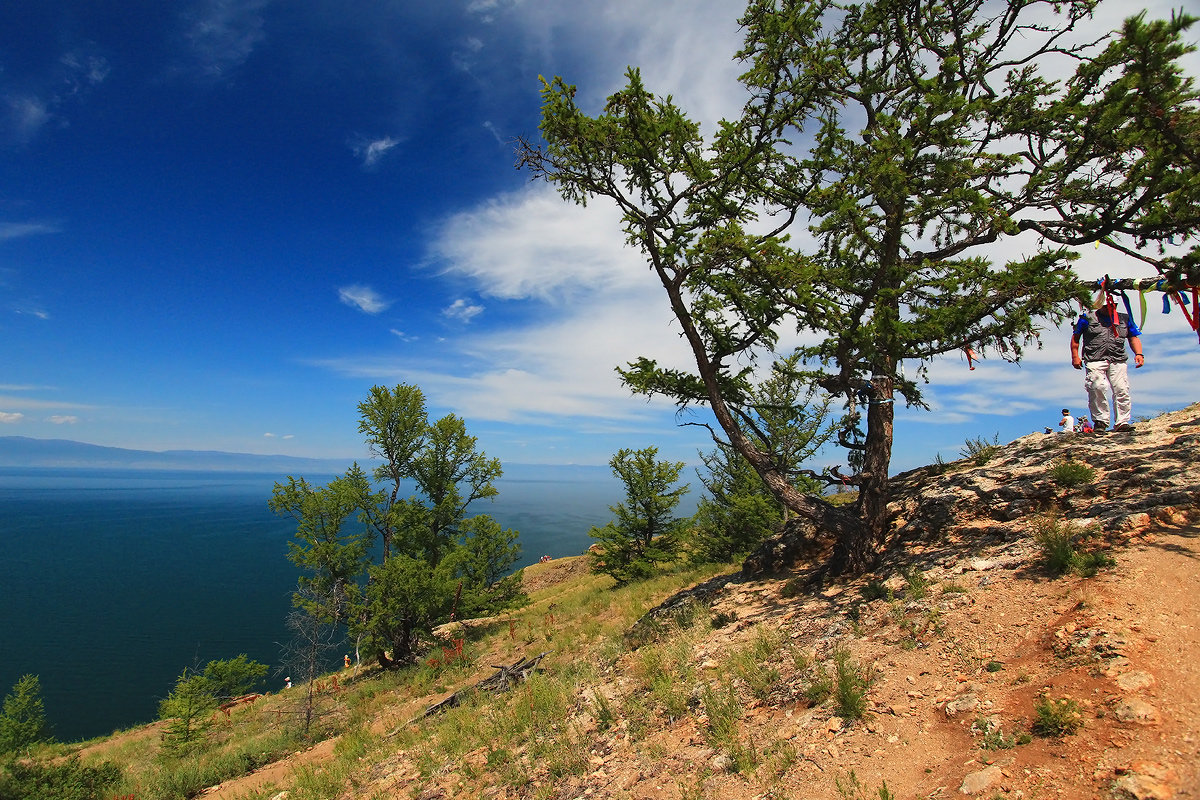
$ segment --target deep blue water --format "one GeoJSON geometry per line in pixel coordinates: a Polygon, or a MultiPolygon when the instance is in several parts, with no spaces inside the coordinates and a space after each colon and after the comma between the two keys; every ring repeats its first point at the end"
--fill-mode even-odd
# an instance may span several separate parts
{"type": "MultiPolygon", "coordinates": [[[[6,694],[23,673],[40,676],[47,715],[58,739],[72,742],[155,719],[158,703],[184,668],[244,653],[275,668],[287,634],[284,624],[299,572],[285,557],[295,524],[273,515],[267,507],[273,483],[283,475],[237,473],[92,469],[0,469],[0,693],[6,694]]],[[[506,469],[497,499],[472,505],[471,513],[489,513],[504,527],[519,530],[523,551],[519,565],[534,563],[541,556],[579,555],[591,542],[587,530],[612,518],[608,506],[622,500],[621,488],[606,468],[506,469]]],[[[306,475],[311,483],[324,483],[329,476],[306,475]]]]}

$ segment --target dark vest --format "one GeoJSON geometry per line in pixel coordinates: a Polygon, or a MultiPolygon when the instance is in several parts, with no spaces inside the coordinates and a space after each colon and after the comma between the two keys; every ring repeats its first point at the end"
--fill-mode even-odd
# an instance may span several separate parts
{"type": "Polygon", "coordinates": [[[1113,326],[1101,324],[1096,310],[1089,310],[1086,314],[1087,324],[1081,336],[1082,346],[1082,360],[1086,362],[1106,361],[1112,363],[1123,363],[1127,361],[1127,355],[1125,341],[1128,337],[1127,315],[1117,312],[1116,336],[1113,332],[1113,326]]]}

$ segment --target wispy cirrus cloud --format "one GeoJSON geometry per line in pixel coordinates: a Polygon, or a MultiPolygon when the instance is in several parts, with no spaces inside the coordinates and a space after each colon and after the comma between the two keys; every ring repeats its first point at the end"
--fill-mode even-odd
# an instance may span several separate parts
{"type": "Polygon", "coordinates": [[[202,0],[183,16],[183,36],[193,68],[203,77],[214,79],[224,78],[241,66],[265,38],[265,21],[263,12],[271,0],[202,0]]]}
{"type": "Polygon", "coordinates": [[[19,223],[9,222],[0,222],[0,242],[33,236],[59,233],[62,229],[59,224],[46,222],[23,222],[19,223]]]}
{"type": "Polygon", "coordinates": [[[47,320],[51,319],[51,314],[42,307],[31,305],[27,303],[18,306],[12,310],[18,315],[35,317],[41,320],[47,320]]]}
{"type": "Polygon", "coordinates": [[[365,313],[375,315],[385,310],[394,302],[384,298],[371,287],[356,284],[339,288],[338,292],[340,301],[345,304],[359,309],[365,313]]]}
{"type": "Polygon", "coordinates": [[[4,89],[0,84],[0,142],[16,145],[27,145],[47,126],[52,124],[67,125],[67,117],[64,112],[71,102],[81,97],[90,89],[106,81],[111,69],[109,63],[105,58],[84,48],[67,51],[43,74],[26,76],[21,89],[4,89]]]}
{"type": "Polygon", "coordinates": [[[737,21],[745,11],[745,0],[658,0],[649,14],[643,0],[609,0],[603,3],[564,3],[553,0],[473,0],[465,9],[480,25],[474,41],[468,41],[474,74],[484,75],[477,66],[492,49],[500,57],[511,57],[513,45],[525,49],[525,58],[559,74],[579,88],[578,100],[587,113],[595,113],[605,98],[625,82],[624,74],[628,65],[638,66],[650,91],[663,96],[668,94],[710,133],[717,120],[736,113],[744,99],[736,78],[744,68],[732,58],[743,42],[737,21]],[[604,46],[597,43],[617,43],[621,46],[604,46]]]}
{"type": "Polygon", "coordinates": [[[456,300],[449,306],[441,311],[443,315],[449,318],[468,323],[485,310],[482,305],[472,303],[465,299],[460,298],[456,300]]]}
{"type": "Polygon", "coordinates": [[[3,104],[0,108],[0,126],[6,140],[13,144],[26,144],[33,140],[52,117],[47,99],[29,94],[7,94],[2,97],[3,104]]]}
{"type": "Polygon", "coordinates": [[[72,425],[76,424],[80,421],[78,416],[72,415],[54,415],[46,418],[46,421],[56,425],[72,425]]]}
{"type": "MultiPolygon", "coordinates": [[[[9,395],[0,395],[0,406],[11,408],[34,410],[85,410],[97,408],[94,405],[9,395]]],[[[11,387],[6,391],[21,391],[39,389],[43,387],[11,387]]]]}
{"type": "Polygon", "coordinates": [[[353,141],[350,146],[356,157],[360,159],[363,167],[368,170],[375,168],[388,153],[401,143],[401,139],[390,136],[385,136],[372,139],[360,138],[353,141]]]}

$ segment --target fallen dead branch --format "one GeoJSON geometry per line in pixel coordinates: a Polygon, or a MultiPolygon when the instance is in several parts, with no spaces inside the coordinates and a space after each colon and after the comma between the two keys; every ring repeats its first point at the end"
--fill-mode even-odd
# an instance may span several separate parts
{"type": "Polygon", "coordinates": [[[497,672],[471,686],[458,690],[446,698],[428,707],[422,717],[427,717],[458,705],[469,695],[478,691],[503,692],[520,683],[525,682],[548,652],[542,652],[535,657],[518,661],[510,666],[492,665],[497,672]]]}

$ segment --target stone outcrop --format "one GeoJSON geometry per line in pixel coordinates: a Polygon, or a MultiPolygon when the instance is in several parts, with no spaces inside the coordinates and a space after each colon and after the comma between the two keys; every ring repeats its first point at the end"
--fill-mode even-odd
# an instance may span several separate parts
{"type": "MultiPolygon", "coordinates": [[[[972,458],[915,469],[893,477],[890,510],[895,541],[940,541],[955,536],[976,539],[980,536],[1009,541],[1027,536],[1031,518],[1050,513],[1108,536],[1122,537],[1137,534],[1156,522],[1180,526],[1200,519],[1200,403],[1136,424],[1134,432],[1095,434],[1032,433],[997,448],[982,464],[972,458]],[[1061,462],[1083,465],[1095,471],[1094,479],[1071,486],[1054,480],[1052,469],[1061,462]]],[[[807,523],[797,520],[778,536],[765,543],[744,562],[743,579],[782,573],[812,558],[828,545],[807,523]]]]}
{"type": "MultiPolygon", "coordinates": [[[[1031,518],[1052,514],[1107,536],[1135,536],[1155,522],[1179,526],[1200,520],[1200,402],[1138,423],[1132,433],[1032,433],[996,448],[990,458],[935,464],[901,473],[892,478],[892,502],[888,507],[892,519],[893,541],[944,541],[953,536],[984,537],[1011,541],[1028,536],[1031,518]],[[1055,480],[1051,469],[1065,461],[1094,469],[1094,479],[1069,486],[1055,480]]],[[[741,571],[743,580],[781,574],[829,552],[830,542],[798,518],[783,533],[766,542],[746,559],[741,571]]]]}
{"type": "Polygon", "coordinates": [[[1032,514],[1054,513],[1082,524],[1094,524],[1105,534],[1127,535],[1142,531],[1154,521],[1177,525],[1200,519],[1200,402],[1181,410],[1138,423],[1134,432],[1095,434],[1032,433],[999,448],[982,466],[968,460],[919,468],[893,478],[892,526],[901,539],[926,539],[942,537],[955,528],[971,525],[1005,537],[1019,534],[1032,514]],[[1082,464],[1096,471],[1094,480],[1070,487],[1054,481],[1051,470],[1063,461],[1082,464]]]}

